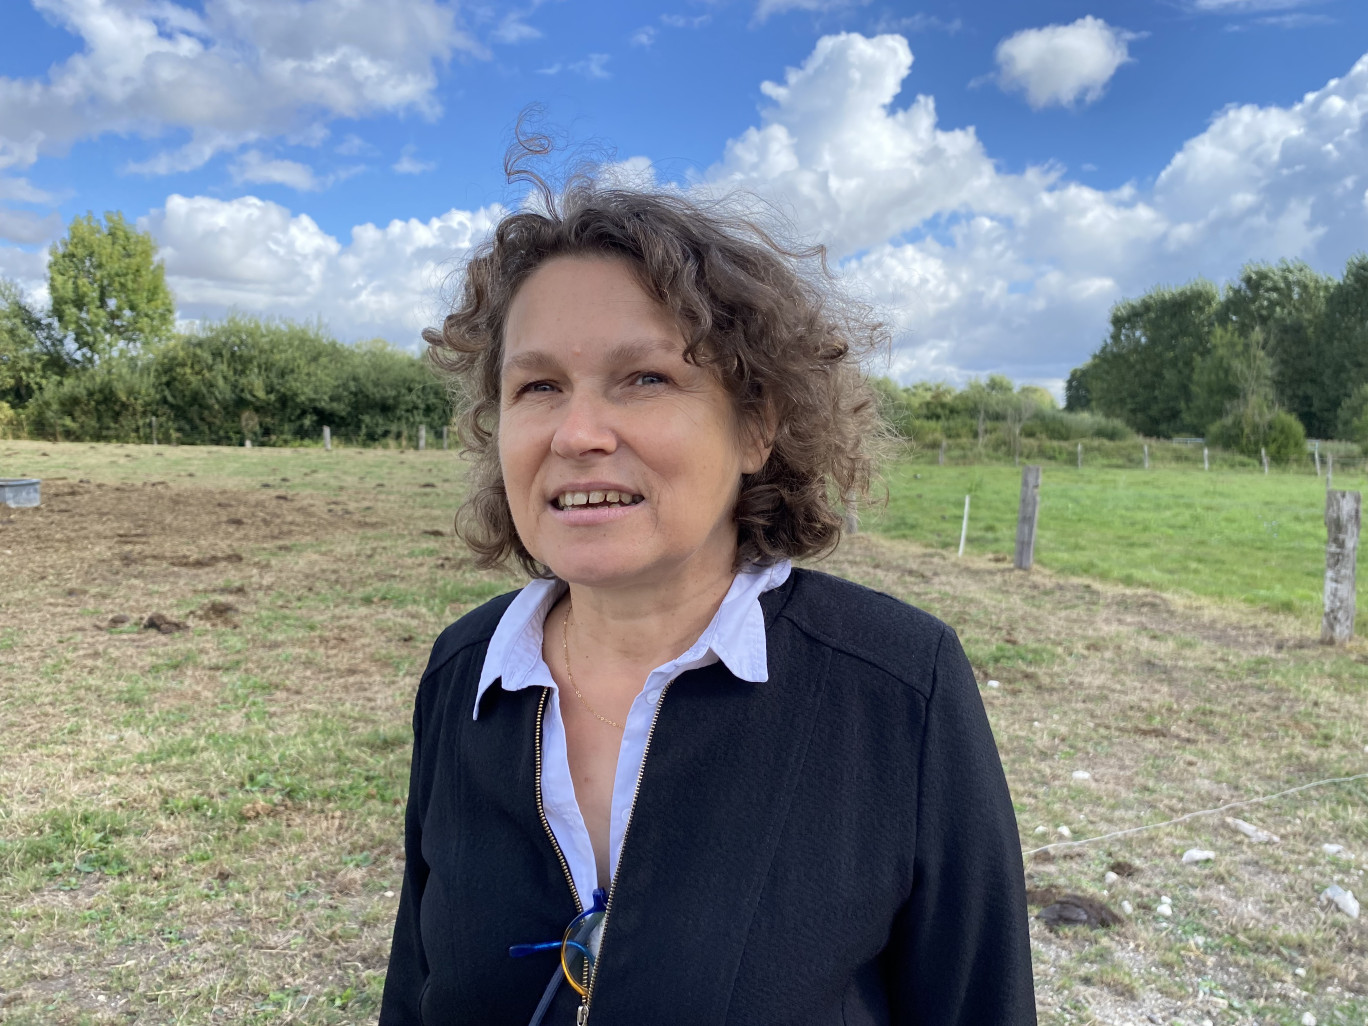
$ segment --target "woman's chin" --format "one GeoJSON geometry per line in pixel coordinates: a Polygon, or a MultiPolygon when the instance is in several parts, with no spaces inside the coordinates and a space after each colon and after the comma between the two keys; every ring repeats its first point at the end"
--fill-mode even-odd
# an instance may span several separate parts
{"type": "Polygon", "coordinates": [[[595,588],[609,588],[629,586],[650,580],[648,568],[614,564],[601,560],[576,560],[559,560],[551,566],[552,571],[558,578],[578,587],[595,588]]]}

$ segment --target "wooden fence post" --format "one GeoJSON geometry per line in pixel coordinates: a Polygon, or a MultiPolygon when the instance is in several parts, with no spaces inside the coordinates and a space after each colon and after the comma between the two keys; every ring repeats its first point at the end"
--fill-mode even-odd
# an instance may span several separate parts
{"type": "Polygon", "coordinates": [[[151,419],[152,444],[157,446],[157,419],[154,415],[151,419]]]}
{"type": "Polygon", "coordinates": [[[332,445],[331,438],[330,426],[323,426],[322,430],[323,434],[323,443],[325,451],[331,451],[332,445]]]}
{"type": "Polygon", "coordinates": [[[1327,455],[1326,490],[1330,490],[1333,486],[1332,482],[1333,478],[1333,452],[1328,450],[1327,455]]]}
{"type": "Polygon", "coordinates": [[[1204,445],[1203,452],[1204,471],[1209,471],[1209,449],[1204,445]]]}
{"type": "Polygon", "coordinates": [[[1149,448],[1146,442],[1143,447],[1143,461],[1144,469],[1148,470],[1150,466],[1149,455],[1149,448]]]}
{"type": "Polygon", "coordinates": [[[1321,476],[1321,469],[1319,453],[1319,441],[1316,440],[1313,456],[1316,474],[1318,478],[1321,476]]]}
{"type": "Polygon", "coordinates": [[[960,541],[959,543],[958,556],[962,557],[964,553],[967,533],[967,527],[969,516],[971,495],[966,494],[960,541]]]}
{"type": "Polygon", "coordinates": [[[1261,458],[1264,474],[1267,475],[1269,471],[1269,463],[1265,447],[1261,447],[1261,458]]]}
{"type": "Polygon", "coordinates": [[[939,450],[938,461],[938,465],[944,466],[945,462],[946,448],[947,444],[945,440],[942,440],[939,450]]]}
{"type": "Polygon", "coordinates": [[[1082,469],[1083,461],[1083,449],[1081,441],[1077,445],[1077,465],[1078,469],[1082,469]]]}
{"type": "Polygon", "coordinates": [[[417,445],[418,451],[424,451],[426,444],[426,425],[420,425],[418,429],[418,440],[417,445]]]}
{"type": "Polygon", "coordinates": [[[1343,644],[1353,637],[1355,605],[1356,562],[1361,513],[1361,492],[1329,490],[1326,495],[1325,521],[1327,530],[1326,561],[1324,588],[1324,609],[1321,637],[1322,644],[1343,644]]]}
{"type": "Polygon", "coordinates": [[[444,452],[448,449],[448,440],[449,426],[443,426],[442,431],[442,448],[444,452]]]}
{"type": "Polygon", "coordinates": [[[1028,570],[1032,568],[1039,500],[1039,494],[1041,479],[1041,467],[1029,465],[1023,468],[1015,551],[1015,568],[1022,570],[1028,570]]]}
{"type": "Polygon", "coordinates": [[[859,528],[859,523],[856,505],[856,494],[853,490],[845,495],[844,514],[844,529],[846,534],[853,535],[858,534],[859,528]]]}

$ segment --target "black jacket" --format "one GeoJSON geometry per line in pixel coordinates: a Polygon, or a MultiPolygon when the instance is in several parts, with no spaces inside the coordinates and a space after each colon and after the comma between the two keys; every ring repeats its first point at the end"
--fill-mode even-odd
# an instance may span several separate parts
{"type": "MultiPolygon", "coordinates": [[[[720,663],[681,674],[663,697],[621,857],[588,1017],[593,1026],[803,1024],[965,1026],[1025,1026],[1036,1023],[1019,839],[1001,766],[970,666],[953,631],[936,619],[895,599],[827,575],[797,569],[783,586],[763,595],[770,680],[759,684],[737,680],[720,663]]],[[[546,689],[487,690],[476,722],[471,711],[487,644],[511,596],[502,596],[467,614],[439,637],[417,695],[406,833],[407,862],[380,1018],[381,1026],[526,1025],[557,962],[555,953],[512,959],[509,945],[558,939],[578,910],[538,806],[537,728],[546,689]]],[[[578,997],[563,986],[546,1022],[552,1026],[574,1024],[578,997]]]]}

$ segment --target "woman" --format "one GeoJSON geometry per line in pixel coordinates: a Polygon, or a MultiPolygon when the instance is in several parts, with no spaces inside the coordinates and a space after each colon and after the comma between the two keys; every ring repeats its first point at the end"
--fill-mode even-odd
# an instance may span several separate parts
{"type": "Polygon", "coordinates": [[[383,1025],[459,1023],[1024,1025],[1035,1021],[1018,835],[1003,775],[971,670],[952,630],[930,616],[884,595],[789,563],[835,546],[842,520],[830,497],[865,488],[876,414],[857,365],[880,331],[839,305],[824,282],[759,230],[676,196],[607,189],[580,179],[557,200],[543,188],[543,210],[510,214],[468,266],[460,304],[426,340],[465,398],[463,437],[474,458],[472,491],[460,517],[461,533],[486,567],[517,559],[533,581],[463,617],[438,639],[417,696],[403,887],[380,1020],[383,1025]]]}

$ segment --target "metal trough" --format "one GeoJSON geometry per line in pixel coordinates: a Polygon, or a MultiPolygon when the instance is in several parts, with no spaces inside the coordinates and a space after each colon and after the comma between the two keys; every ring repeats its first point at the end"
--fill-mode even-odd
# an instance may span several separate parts
{"type": "Polygon", "coordinates": [[[16,508],[36,507],[40,505],[40,479],[18,479],[0,478],[0,505],[16,508]]]}

